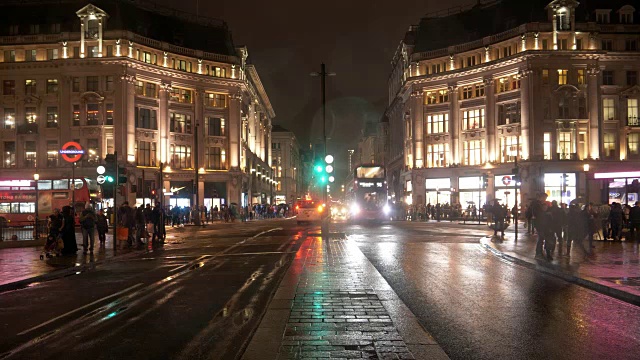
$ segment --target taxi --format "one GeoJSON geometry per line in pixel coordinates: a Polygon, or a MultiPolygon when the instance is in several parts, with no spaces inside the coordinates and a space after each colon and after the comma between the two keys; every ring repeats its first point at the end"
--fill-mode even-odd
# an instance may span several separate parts
{"type": "Polygon", "coordinates": [[[297,224],[310,223],[317,223],[321,222],[324,218],[328,216],[329,211],[324,203],[309,200],[299,202],[296,206],[297,214],[297,224]]]}

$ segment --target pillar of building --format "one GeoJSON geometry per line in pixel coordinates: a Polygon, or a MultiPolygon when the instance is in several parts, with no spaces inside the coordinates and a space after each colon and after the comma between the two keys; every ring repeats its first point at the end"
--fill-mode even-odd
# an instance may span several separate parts
{"type": "Polygon", "coordinates": [[[80,57],[83,58],[85,57],[85,30],[86,26],[85,22],[85,17],[83,16],[84,17],[80,17],[81,22],[80,37],[80,57]]]}
{"type": "Polygon", "coordinates": [[[160,84],[159,97],[159,104],[157,120],[158,120],[158,143],[157,152],[159,161],[164,163],[166,167],[170,161],[169,145],[169,132],[170,128],[169,111],[169,105],[168,101],[169,93],[171,90],[171,84],[164,82],[160,84]]]}
{"type": "Polygon", "coordinates": [[[483,79],[485,90],[485,112],[486,120],[487,142],[487,153],[489,161],[495,161],[498,157],[496,151],[497,151],[496,140],[496,121],[495,98],[494,78],[489,77],[484,79],[483,79]]]}
{"type": "Polygon", "coordinates": [[[229,122],[228,120],[229,140],[227,159],[230,170],[239,170],[240,162],[239,164],[240,149],[241,143],[240,136],[240,128],[242,123],[241,114],[241,103],[242,95],[239,93],[230,95],[229,110],[229,122]]]}
{"type": "Polygon", "coordinates": [[[102,40],[103,34],[103,20],[101,19],[99,19],[98,26],[98,57],[102,57],[103,55],[103,38],[102,40]]]}
{"type": "Polygon", "coordinates": [[[450,133],[450,145],[452,162],[455,164],[462,164],[462,154],[460,136],[461,131],[459,110],[459,100],[457,94],[457,86],[452,85],[448,87],[450,107],[449,110],[449,119],[450,125],[449,129],[450,133]]]}
{"type": "Polygon", "coordinates": [[[205,146],[206,148],[204,133],[205,120],[204,117],[204,89],[200,88],[195,89],[194,103],[195,107],[194,115],[195,115],[194,123],[198,130],[194,132],[194,142],[196,136],[198,137],[197,141],[198,145],[197,151],[198,155],[197,161],[200,168],[205,167],[205,146]]]}
{"type": "Polygon", "coordinates": [[[557,19],[557,15],[554,8],[553,19],[552,18],[553,35],[553,50],[557,50],[558,48],[558,43],[557,45],[558,39],[557,19]]]}
{"type": "Polygon", "coordinates": [[[414,161],[413,168],[424,168],[424,137],[423,124],[424,120],[423,109],[423,94],[422,90],[418,90],[411,93],[411,119],[413,130],[414,161]]]}
{"type": "Polygon", "coordinates": [[[593,159],[598,159],[600,150],[599,132],[600,118],[599,104],[601,103],[600,95],[598,90],[599,86],[598,82],[600,69],[596,66],[587,69],[588,77],[588,95],[589,117],[589,157],[593,159]]]}
{"type": "Polygon", "coordinates": [[[520,133],[520,145],[521,149],[520,156],[523,159],[529,159],[529,152],[530,154],[529,144],[532,143],[530,137],[530,122],[531,106],[530,95],[532,92],[530,91],[531,83],[530,79],[532,71],[528,69],[524,69],[517,75],[520,77],[521,93],[521,120],[520,124],[521,128],[520,133]]]}

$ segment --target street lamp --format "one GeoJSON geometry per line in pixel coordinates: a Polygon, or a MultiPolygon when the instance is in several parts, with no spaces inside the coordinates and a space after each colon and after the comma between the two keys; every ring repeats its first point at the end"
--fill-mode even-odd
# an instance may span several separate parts
{"type": "Polygon", "coordinates": [[[35,173],[33,176],[35,184],[35,214],[35,239],[38,240],[39,238],[39,229],[38,225],[39,221],[38,220],[39,216],[38,199],[39,198],[38,187],[39,174],[35,173]]]}
{"type": "Polygon", "coordinates": [[[586,162],[583,166],[583,170],[585,174],[585,200],[587,206],[589,203],[589,180],[588,176],[590,168],[590,165],[587,163],[586,162]]]}

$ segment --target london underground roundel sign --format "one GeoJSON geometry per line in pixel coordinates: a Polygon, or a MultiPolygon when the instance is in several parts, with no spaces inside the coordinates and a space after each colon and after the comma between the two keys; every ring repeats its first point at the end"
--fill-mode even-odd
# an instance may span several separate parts
{"type": "Polygon", "coordinates": [[[81,159],[85,152],[82,148],[79,143],[72,141],[68,141],[70,142],[65,143],[59,151],[62,157],[65,161],[73,163],[78,161],[81,159]]]}

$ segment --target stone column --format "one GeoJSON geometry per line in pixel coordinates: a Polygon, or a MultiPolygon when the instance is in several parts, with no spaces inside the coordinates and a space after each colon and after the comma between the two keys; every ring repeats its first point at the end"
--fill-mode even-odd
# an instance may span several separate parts
{"type": "Polygon", "coordinates": [[[257,134],[256,129],[256,112],[254,104],[250,104],[248,108],[248,142],[250,151],[256,154],[256,138],[257,134]]]}
{"type": "Polygon", "coordinates": [[[487,158],[491,161],[498,160],[496,149],[496,130],[497,120],[495,97],[495,83],[492,77],[482,79],[485,87],[485,113],[487,140],[487,158]]]}
{"type": "Polygon", "coordinates": [[[411,93],[411,118],[413,130],[413,140],[414,168],[424,168],[424,137],[423,124],[424,120],[423,109],[423,94],[422,90],[417,90],[411,93]]]}
{"type": "Polygon", "coordinates": [[[228,137],[229,143],[228,147],[227,160],[230,170],[239,170],[239,161],[241,141],[240,138],[240,127],[242,123],[240,111],[241,111],[241,103],[242,95],[240,93],[230,95],[229,110],[228,133],[228,137]]]}
{"type": "Polygon", "coordinates": [[[197,124],[197,131],[194,131],[194,146],[195,144],[195,137],[197,136],[198,150],[197,148],[198,157],[197,162],[199,167],[204,167],[205,142],[204,131],[204,90],[201,88],[199,88],[194,90],[194,117],[195,115],[194,124],[194,129],[196,129],[195,127],[197,124]]]}
{"type": "Polygon", "coordinates": [[[530,96],[531,92],[530,89],[531,83],[529,78],[532,73],[528,68],[519,72],[521,88],[521,128],[520,132],[521,140],[521,146],[522,150],[519,156],[524,159],[530,159],[529,155],[531,150],[529,147],[530,142],[530,123],[531,105],[530,96]]]}
{"type": "Polygon", "coordinates": [[[600,150],[599,132],[600,122],[600,107],[601,99],[599,91],[599,75],[600,70],[596,65],[587,69],[588,79],[588,96],[589,118],[589,157],[593,159],[600,158],[599,154],[600,150]]]}
{"type": "Polygon", "coordinates": [[[557,43],[558,39],[557,20],[557,15],[554,8],[553,12],[554,11],[552,22],[553,30],[553,50],[558,50],[558,45],[557,43]]]}
{"type": "Polygon", "coordinates": [[[449,128],[451,141],[450,145],[452,162],[456,164],[462,164],[462,154],[460,138],[461,129],[460,122],[460,113],[459,102],[457,94],[458,85],[451,85],[448,87],[450,107],[449,114],[449,120],[450,124],[449,128]]]}
{"type": "Polygon", "coordinates": [[[122,119],[126,119],[125,143],[123,147],[124,152],[122,154],[122,158],[127,164],[131,163],[132,164],[136,162],[130,161],[135,155],[135,134],[136,130],[135,125],[135,76],[131,75],[123,75],[122,78],[125,88],[125,104],[124,108],[125,112],[122,119]]]}
{"type": "Polygon", "coordinates": [[[101,57],[103,56],[103,38],[102,40],[103,34],[103,23],[102,19],[99,19],[98,28],[99,33],[98,36],[98,56],[101,57]]]}
{"type": "Polygon", "coordinates": [[[80,18],[81,22],[81,26],[80,35],[81,36],[80,43],[80,57],[83,58],[85,57],[85,27],[86,29],[85,18],[83,17],[80,18]]]}
{"type": "Polygon", "coordinates": [[[159,99],[159,110],[157,119],[158,121],[158,144],[157,149],[158,159],[166,165],[170,160],[170,155],[169,132],[170,128],[169,107],[168,100],[171,89],[171,84],[164,82],[160,84],[159,99]]]}

